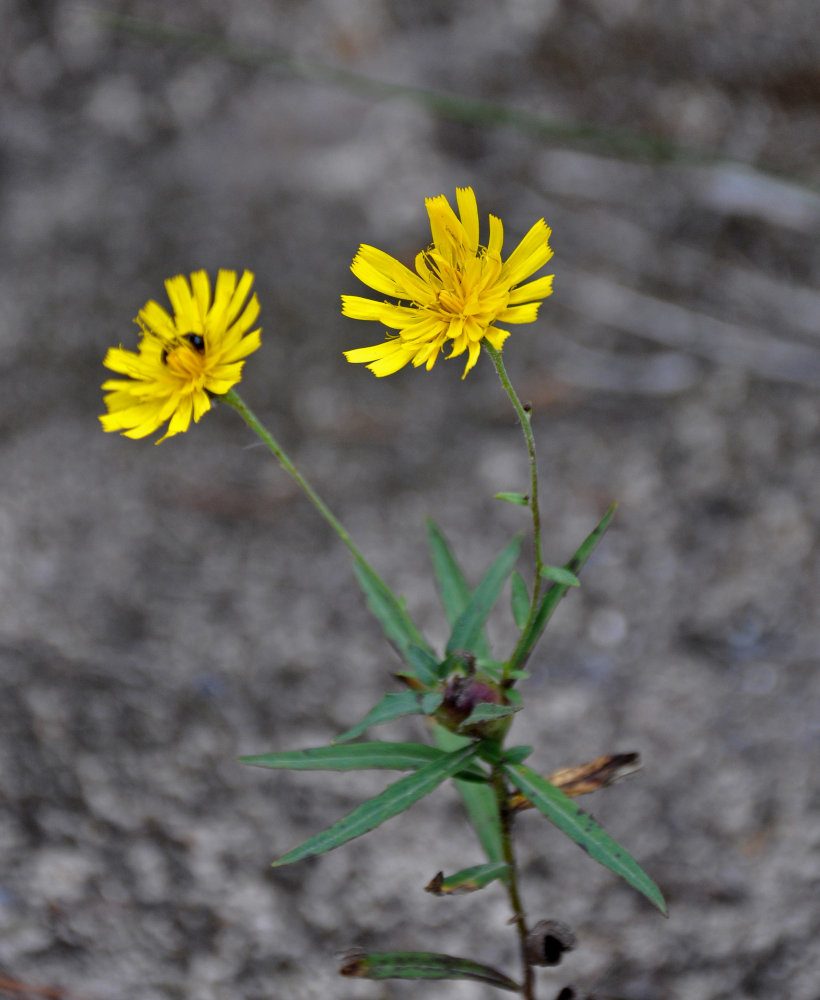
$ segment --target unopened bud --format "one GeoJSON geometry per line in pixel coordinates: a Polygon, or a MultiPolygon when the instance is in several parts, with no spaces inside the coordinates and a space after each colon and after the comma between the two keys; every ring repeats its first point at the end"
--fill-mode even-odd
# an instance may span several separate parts
{"type": "Polygon", "coordinates": [[[526,938],[526,953],[528,962],[533,965],[546,966],[554,966],[560,963],[564,952],[573,950],[576,945],[576,939],[574,934],[568,926],[555,920],[541,920],[531,929],[526,938]]]}

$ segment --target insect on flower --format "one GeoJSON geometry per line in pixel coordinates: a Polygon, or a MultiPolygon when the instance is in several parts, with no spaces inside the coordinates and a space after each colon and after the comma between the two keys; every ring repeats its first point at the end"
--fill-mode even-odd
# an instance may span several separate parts
{"type": "Polygon", "coordinates": [[[260,329],[250,330],[259,316],[259,304],[255,294],[248,299],[253,281],[253,273],[246,271],[238,281],[236,272],[220,270],[212,296],[207,272],[193,272],[189,279],[181,275],[168,279],[165,283],[173,314],[151,299],[135,318],[142,334],[136,352],[121,347],[109,349],[103,363],[107,367],[128,378],[107,380],[103,385],[108,412],[100,417],[104,429],[135,438],[148,436],[169,420],[166,434],[159,440],[187,430],[192,419],[195,423],[210,409],[212,397],[224,394],[240,381],[245,357],[260,347],[260,329]]]}

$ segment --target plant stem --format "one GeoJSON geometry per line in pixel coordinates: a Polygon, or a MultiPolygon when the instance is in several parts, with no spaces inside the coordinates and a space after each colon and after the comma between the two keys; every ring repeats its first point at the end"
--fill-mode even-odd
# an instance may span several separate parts
{"type": "Polygon", "coordinates": [[[483,346],[491,359],[503,388],[507,394],[519,419],[525,437],[530,468],[530,490],[528,503],[532,516],[535,563],[535,575],[528,619],[522,633],[526,632],[536,612],[541,591],[543,562],[541,551],[541,527],[538,494],[538,479],[534,436],[531,425],[530,415],[521,402],[506,372],[501,353],[485,340],[483,346]]]}
{"type": "Polygon", "coordinates": [[[333,529],[355,557],[368,565],[366,560],[345,529],[272,436],[270,432],[263,426],[238,393],[231,389],[226,394],[215,397],[235,410],[262,441],[284,469],[296,482],[323,518],[333,529]]]}
{"type": "Polygon", "coordinates": [[[527,923],[518,885],[518,877],[512,837],[512,817],[508,808],[509,791],[502,770],[497,766],[493,766],[492,783],[497,803],[501,824],[501,840],[503,859],[508,864],[508,876],[505,882],[516,928],[518,933],[523,976],[522,993],[524,1000],[535,1000],[535,987],[533,969],[527,957],[526,942],[528,931],[527,923]]]}

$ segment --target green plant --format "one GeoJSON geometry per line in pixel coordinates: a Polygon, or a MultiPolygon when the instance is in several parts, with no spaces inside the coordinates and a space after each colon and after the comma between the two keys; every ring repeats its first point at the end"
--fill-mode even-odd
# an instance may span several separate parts
{"type": "Polygon", "coordinates": [[[235,390],[245,358],[259,346],[257,297],[248,301],[253,275],[221,271],[213,293],[204,271],[166,282],[174,315],[150,301],[138,316],[142,339],[136,352],[112,347],[104,363],[127,378],[105,382],[107,412],[101,419],[105,428],[141,438],[169,421],[166,436],[186,430],[218,400],[235,410],[293,478],[352,554],[354,574],[370,609],[401,662],[396,675],[403,689],[388,692],[360,721],[324,747],[270,752],[242,758],[245,763],[273,769],[346,771],[366,769],[398,770],[408,773],[332,825],[276,859],[275,868],[328,852],[380,826],[450,779],[458,791],[487,860],[451,874],[437,873],[426,888],[437,895],[480,890],[498,880],[506,890],[519,945],[521,972],[519,980],[475,960],[430,952],[349,952],[343,961],[342,974],[375,979],[473,979],[535,1000],[535,966],[555,963],[575,943],[570,931],[550,920],[530,926],[523,904],[514,842],[515,816],[532,807],[665,913],[661,892],[633,858],[573,801],[575,796],[608,784],[636,762],[636,754],[608,756],[543,777],[526,764],[532,748],[508,742],[513,717],[525,708],[519,685],[528,678],[527,663],[560,601],[573,587],[615,514],[611,506],[563,566],[543,560],[536,454],[530,409],[521,402],[507,374],[500,350],[510,333],[496,325],[531,322],[552,287],[552,275],[529,280],[551,257],[548,226],[540,219],[505,260],[501,254],[503,234],[500,220],[491,216],[488,243],[480,244],[477,204],[471,188],[458,189],[458,217],[443,196],[427,200],[433,242],[416,257],[414,272],[376,248],[361,246],[352,271],[379,294],[397,297],[398,303],[344,295],[344,312],[353,318],[376,321],[398,331],[376,345],[347,352],[348,361],[366,363],[377,376],[389,375],[405,365],[432,367],[445,346],[454,355],[467,355],[466,375],[484,349],[523,429],[530,474],[527,492],[504,492],[497,497],[531,512],[534,576],[529,586],[516,569],[523,537],[515,536],[492,561],[478,584],[470,586],[440,528],[429,520],[427,533],[435,578],[450,632],[444,649],[435,649],[417,628],[403,603],[379,576],[322,499],[235,390]],[[505,656],[493,654],[484,627],[508,583],[518,639],[505,656]],[[392,742],[360,739],[384,722],[411,715],[424,717],[430,742],[392,742]]]}

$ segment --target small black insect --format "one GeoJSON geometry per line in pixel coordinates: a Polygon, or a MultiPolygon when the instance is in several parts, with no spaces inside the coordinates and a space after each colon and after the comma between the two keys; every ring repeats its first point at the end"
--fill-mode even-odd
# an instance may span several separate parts
{"type": "Polygon", "coordinates": [[[204,337],[198,334],[192,333],[183,334],[183,339],[186,339],[198,353],[204,353],[205,345],[204,337]]]}

